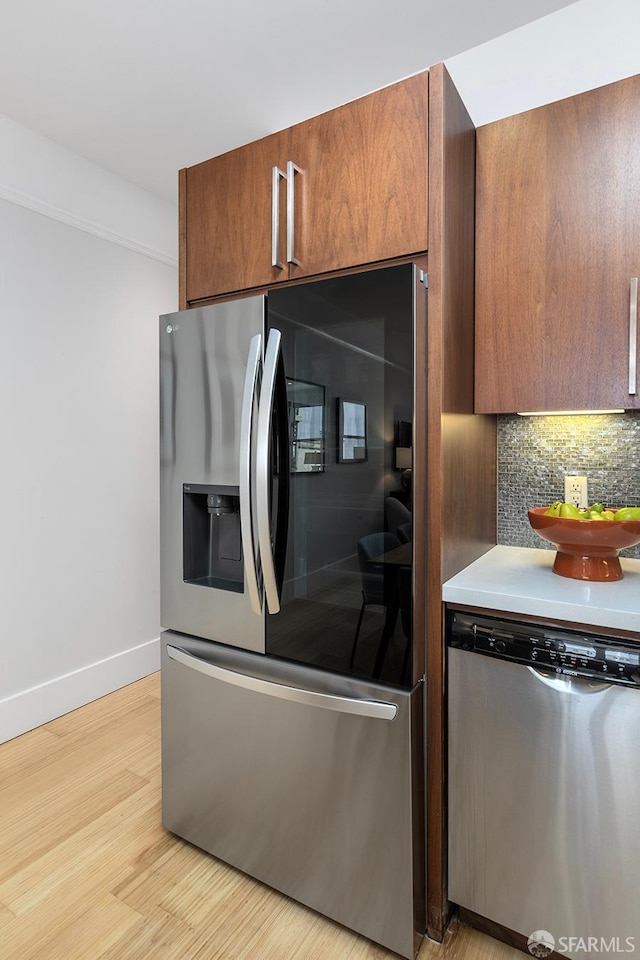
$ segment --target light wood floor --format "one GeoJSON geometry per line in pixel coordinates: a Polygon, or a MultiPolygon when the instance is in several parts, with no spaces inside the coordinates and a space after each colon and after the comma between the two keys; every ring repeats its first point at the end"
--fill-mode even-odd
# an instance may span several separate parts
{"type": "MultiPolygon", "coordinates": [[[[392,960],[396,956],[254,881],[164,831],[160,818],[159,675],[153,675],[0,746],[0,960],[222,960],[392,960]]],[[[522,960],[522,954],[465,927],[454,925],[444,946],[424,941],[418,960],[522,960]]]]}

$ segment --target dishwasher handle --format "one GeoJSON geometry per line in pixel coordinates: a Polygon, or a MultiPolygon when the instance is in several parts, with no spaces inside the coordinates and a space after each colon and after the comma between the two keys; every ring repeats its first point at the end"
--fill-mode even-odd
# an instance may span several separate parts
{"type": "Polygon", "coordinates": [[[169,658],[187,667],[220,681],[238,686],[255,692],[306,705],[328,709],[333,711],[389,721],[395,720],[398,710],[397,704],[391,702],[345,697],[317,692],[312,690],[290,686],[248,675],[213,664],[189,653],[181,648],[167,645],[166,650],[169,658]]]}
{"type": "Polygon", "coordinates": [[[616,686],[614,683],[600,679],[562,674],[550,668],[526,665],[530,673],[544,684],[560,692],[571,694],[596,694],[616,686]]]}

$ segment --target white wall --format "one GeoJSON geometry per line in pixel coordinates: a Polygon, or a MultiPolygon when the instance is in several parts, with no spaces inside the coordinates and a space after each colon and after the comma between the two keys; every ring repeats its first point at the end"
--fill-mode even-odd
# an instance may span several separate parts
{"type": "Polygon", "coordinates": [[[636,0],[580,0],[580,1],[446,61],[447,67],[474,123],[478,126],[640,73],[640,3],[636,0]]]}
{"type": "MultiPolygon", "coordinates": [[[[0,120],[0,742],[158,668],[157,317],[176,308],[176,213],[173,207],[6,118],[0,120]]],[[[640,72],[640,4],[635,0],[583,0],[446,62],[476,126],[640,72]]]]}
{"type": "Polygon", "coordinates": [[[0,126],[0,195],[13,200],[0,200],[0,611],[0,742],[155,670],[159,663],[158,530],[158,439],[157,314],[177,309],[175,253],[166,239],[176,234],[174,209],[14,124],[0,126]],[[10,170],[5,158],[12,153],[27,161],[10,170]]]}
{"type": "Polygon", "coordinates": [[[0,115],[0,198],[6,199],[137,251],[165,263],[176,266],[177,218],[175,207],[11,120],[0,115]]]}

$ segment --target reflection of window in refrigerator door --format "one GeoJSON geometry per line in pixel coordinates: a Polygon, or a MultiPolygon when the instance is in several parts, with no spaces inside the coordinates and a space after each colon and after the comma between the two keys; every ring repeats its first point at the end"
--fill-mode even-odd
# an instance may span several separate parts
{"type": "Polygon", "coordinates": [[[322,429],[323,407],[319,405],[301,405],[296,406],[292,430],[293,444],[295,448],[295,465],[297,471],[308,472],[316,472],[322,469],[322,429]]]}

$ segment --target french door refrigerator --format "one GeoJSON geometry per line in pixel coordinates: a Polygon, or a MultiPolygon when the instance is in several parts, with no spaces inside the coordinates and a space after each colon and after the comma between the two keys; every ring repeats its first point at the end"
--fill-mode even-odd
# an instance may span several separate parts
{"type": "Polygon", "coordinates": [[[411,675],[412,543],[400,542],[385,526],[385,500],[391,496],[411,506],[407,477],[394,466],[400,426],[405,459],[414,402],[414,337],[418,270],[409,264],[284,288],[160,318],[162,719],[163,823],[169,830],[263,882],[406,957],[413,957],[424,929],[423,678],[411,675]]]}

